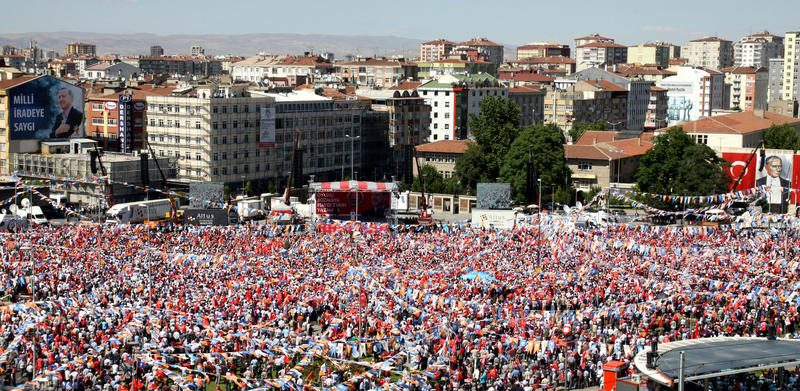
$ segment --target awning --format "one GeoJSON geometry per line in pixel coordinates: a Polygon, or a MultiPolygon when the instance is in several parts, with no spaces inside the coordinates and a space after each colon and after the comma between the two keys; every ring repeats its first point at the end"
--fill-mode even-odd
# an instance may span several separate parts
{"type": "Polygon", "coordinates": [[[573,174],[571,177],[574,179],[596,179],[597,177],[596,175],[592,174],[583,174],[577,173],[579,174],[573,174]]]}
{"type": "Polygon", "coordinates": [[[315,191],[335,191],[343,192],[352,191],[363,191],[367,192],[374,191],[393,191],[397,190],[396,184],[391,182],[351,181],[342,181],[338,182],[331,182],[311,183],[311,189],[315,191]]]}

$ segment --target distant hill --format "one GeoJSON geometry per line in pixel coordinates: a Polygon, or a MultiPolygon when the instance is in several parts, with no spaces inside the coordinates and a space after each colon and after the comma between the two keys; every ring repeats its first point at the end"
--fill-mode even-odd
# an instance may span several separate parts
{"type": "Polygon", "coordinates": [[[114,34],[71,32],[36,32],[32,33],[10,34],[0,33],[0,46],[8,44],[21,48],[27,48],[31,40],[37,41],[39,46],[46,50],[54,50],[63,55],[69,42],[86,42],[96,44],[98,55],[115,53],[122,55],[149,55],[151,45],[161,45],[167,54],[188,54],[192,45],[203,46],[207,55],[226,55],[251,56],[263,51],[272,54],[301,54],[308,51],[316,53],[332,52],[338,60],[349,54],[367,56],[387,56],[403,54],[410,58],[418,56],[420,40],[389,36],[367,36],[280,34],[267,33],[261,34],[219,35],[160,35],[143,33],[139,34],[114,34]]]}

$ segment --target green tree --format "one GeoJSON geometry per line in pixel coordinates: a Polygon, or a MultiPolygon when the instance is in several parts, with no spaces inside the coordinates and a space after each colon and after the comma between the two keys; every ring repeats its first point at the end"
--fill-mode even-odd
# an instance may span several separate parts
{"type": "Polygon", "coordinates": [[[501,165],[512,143],[520,133],[519,124],[521,110],[518,105],[512,101],[501,97],[492,96],[484,99],[480,102],[480,115],[471,115],[469,123],[470,130],[482,153],[485,157],[483,169],[487,177],[493,180],[499,175],[501,165]]]}
{"type": "Polygon", "coordinates": [[[247,181],[244,188],[244,193],[248,196],[253,196],[255,193],[254,187],[251,181],[247,181]]]}
{"type": "MultiPolygon", "coordinates": [[[[487,158],[482,151],[481,147],[474,143],[470,143],[464,154],[456,160],[455,171],[456,177],[467,194],[476,194],[477,183],[482,182],[489,182],[490,178],[486,169],[487,165],[487,158]]],[[[494,181],[494,177],[490,181],[494,181]]]]}
{"type": "MultiPolygon", "coordinates": [[[[728,164],[706,145],[702,144],[697,144],[679,126],[668,129],[667,132],[655,138],[653,147],[643,156],[635,176],[638,185],[641,191],[658,194],[675,195],[705,195],[726,192],[730,183],[730,176],[724,171],[728,164]]],[[[668,204],[648,202],[652,205],[664,208],[668,204]]]]}
{"type": "Polygon", "coordinates": [[[514,141],[504,159],[500,173],[501,180],[511,183],[512,197],[516,202],[521,202],[527,199],[526,190],[527,167],[530,157],[531,149],[534,156],[534,167],[538,176],[542,180],[542,184],[546,186],[558,186],[565,185],[569,180],[570,171],[565,158],[563,149],[564,139],[563,133],[557,126],[550,124],[548,125],[536,125],[526,127],[514,141]]]}
{"type": "Polygon", "coordinates": [[[800,138],[794,128],[787,124],[777,125],[772,124],[767,131],[764,137],[765,148],[776,149],[800,150],[800,138]]]}
{"type": "Polygon", "coordinates": [[[607,123],[601,120],[594,122],[578,122],[574,123],[569,131],[569,134],[572,140],[572,142],[576,142],[580,137],[586,130],[592,130],[603,131],[607,130],[607,123]]]}
{"type": "Polygon", "coordinates": [[[444,187],[442,193],[448,194],[457,195],[464,193],[463,187],[460,183],[456,176],[452,176],[445,179],[444,183],[444,187]]]}
{"type": "Polygon", "coordinates": [[[424,189],[425,193],[443,193],[445,186],[445,182],[442,174],[433,166],[426,164],[421,168],[421,172],[415,177],[411,187],[412,191],[419,192],[423,190],[422,181],[424,181],[424,189]]]}

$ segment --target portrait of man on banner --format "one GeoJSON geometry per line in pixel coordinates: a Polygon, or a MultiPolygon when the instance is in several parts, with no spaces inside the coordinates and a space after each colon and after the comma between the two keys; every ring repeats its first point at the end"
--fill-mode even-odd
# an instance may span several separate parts
{"type": "Polygon", "coordinates": [[[771,211],[784,212],[787,210],[790,197],[791,180],[792,166],[792,161],[791,156],[775,155],[771,155],[764,158],[763,170],[757,173],[756,186],[767,186],[766,191],[767,202],[771,205],[771,211]],[[780,210],[772,206],[779,206],[780,210]]]}

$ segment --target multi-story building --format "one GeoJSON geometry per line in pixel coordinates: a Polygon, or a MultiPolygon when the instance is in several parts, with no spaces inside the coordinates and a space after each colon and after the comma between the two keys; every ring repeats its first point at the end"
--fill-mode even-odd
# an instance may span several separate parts
{"type": "Polygon", "coordinates": [[[203,47],[198,45],[194,45],[190,47],[190,52],[192,56],[205,56],[205,51],[203,47]]]}
{"type": "Polygon", "coordinates": [[[159,45],[153,45],[155,46],[150,46],[150,57],[159,57],[164,56],[164,48],[159,45]]]}
{"type": "Polygon", "coordinates": [[[655,64],[664,67],[669,66],[670,52],[673,47],[666,44],[656,43],[647,43],[634,46],[629,46],[627,50],[627,63],[640,65],[655,64]]]}
{"type": "Polygon", "coordinates": [[[500,97],[504,99],[508,98],[508,89],[500,84],[498,80],[489,74],[474,74],[468,75],[452,74],[443,76],[420,85],[417,90],[420,94],[432,108],[430,134],[429,141],[450,140],[463,140],[471,137],[468,124],[470,114],[480,115],[480,102],[490,96],[500,97]]]}
{"type": "Polygon", "coordinates": [[[420,44],[420,49],[419,62],[435,62],[447,58],[452,51],[455,44],[453,42],[442,39],[431,41],[420,44]]]}
{"type": "MultiPolygon", "coordinates": [[[[428,143],[416,146],[415,148],[419,157],[421,166],[428,165],[433,167],[446,178],[452,177],[455,173],[456,160],[461,157],[473,142],[469,140],[441,140],[434,142],[428,143]]],[[[419,175],[416,165],[413,166],[413,176],[419,175]]]]}
{"type": "Polygon", "coordinates": [[[335,69],[331,62],[319,56],[309,55],[303,56],[282,55],[278,56],[258,55],[233,63],[231,67],[231,75],[234,80],[253,82],[271,81],[280,78],[303,78],[308,83],[312,83],[334,73],[335,69]]]}
{"type": "Polygon", "coordinates": [[[118,62],[114,63],[106,62],[102,62],[89,66],[82,74],[83,78],[94,80],[104,79],[129,80],[136,77],[141,74],[141,70],[134,66],[124,62],[118,62]]]}
{"type": "Polygon", "coordinates": [[[625,117],[626,119],[625,127],[629,129],[638,130],[643,129],[647,116],[648,106],[650,103],[650,92],[651,82],[641,78],[635,77],[624,77],[617,74],[596,68],[588,68],[567,77],[576,80],[604,80],[618,86],[622,87],[628,91],[626,103],[627,105],[625,117]]]}
{"type": "Polygon", "coordinates": [[[716,37],[704,37],[706,38],[696,39],[691,41],[684,55],[688,58],[688,64],[699,67],[710,68],[716,70],[729,67],[733,65],[733,49],[732,42],[716,37]]]}
{"type": "Polygon", "coordinates": [[[648,104],[644,128],[649,130],[661,128],[667,126],[667,109],[668,105],[667,94],[668,90],[654,85],[650,87],[650,100],[648,104]]]}
{"type": "Polygon", "coordinates": [[[544,122],[556,124],[566,132],[571,128],[573,123],[580,122],[592,122],[603,121],[608,123],[613,128],[618,128],[626,123],[627,99],[628,93],[625,88],[604,80],[566,80],[562,88],[557,87],[547,88],[544,104],[544,122]]]}
{"type": "Polygon", "coordinates": [[[800,100],[800,81],[797,80],[800,73],[800,46],[800,31],[794,31],[792,32],[787,32],[784,41],[784,66],[783,91],[782,100],[796,101],[800,100]]]}
{"type": "Polygon", "coordinates": [[[740,39],[740,41],[733,44],[734,54],[734,65],[744,67],[766,68],[770,59],[779,58],[783,58],[784,48],[783,37],[773,35],[766,31],[749,35],[740,39]]]}
{"type": "Polygon", "coordinates": [[[724,75],[716,70],[681,66],[677,68],[677,75],[665,78],[655,85],[667,89],[668,103],[668,125],[671,126],[695,120],[703,116],[711,116],[714,109],[722,109],[724,102],[724,75]]]}
{"type": "Polygon", "coordinates": [[[576,72],[576,60],[566,57],[546,57],[544,58],[529,58],[507,62],[509,65],[515,68],[526,70],[537,70],[541,73],[549,73],[553,71],[559,71],[557,76],[564,76],[576,72]]]}
{"type": "Polygon", "coordinates": [[[555,43],[543,42],[534,42],[521,46],[517,48],[517,60],[529,58],[563,57],[570,57],[571,53],[569,45],[564,45],[555,43]]]}
{"type": "Polygon", "coordinates": [[[159,74],[182,75],[213,76],[222,74],[222,61],[210,58],[180,57],[131,57],[122,59],[125,62],[139,68],[143,74],[159,74]]]}
{"type": "Polygon", "coordinates": [[[768,61],[768,103],[771,102],[782,99],[784,60],[783,58],[773,58],[768,61]]]}
{"type": "Polygon", "coordinates": [[[580,138],[571,144],[564,146],[564,152],[567,163],[572,173],[571,178],[576,189],[586,192],[590,191],[593,187],[607,187],[613,184],[631,184],[635,182],[634,176],[638,168],[640,159],[653,145],[652,133],[643,133],[637,138],[622,138],[621,132],[609,131],[585,131],[580,138]]]}
{"type": "Polygon", "coordinates": [[[524,86],[528,86],[538,88],[544,86],[551,85],[556,79],[545,74],[532,70],[506,69],[501,71],[498,79],[509,87],[524,86]]]}
{"type": "Polygon", "coordinates": [[[431,62],[418,62],[419,71],[417,77],[422,80],[434,78],[443,75],[457,73],[467,74],[468,73],[486,73],[495,76],[498,74],[498,64],[482,61],[471,61],[464,59],[448,58],[431,62]]]}
{"type": "Polygon", "coordinates": [[[602,36],[598,34],[593,34],[588,36],[577,38],[575,38],[575,48],[583,46],[590,43],[594,43],[598,42],[603,43],[614,43],[615,41],[614,39],[602,36]]]}
{"type": "Polygon", "coordinates": [[[521,111],[520,116],[520,126],[523,127],[543,123],[544,107],[544,91],[533,86],[518,86],[509,88],[508,93],[508,98],[519,106],[521,111]]]}
{"type": "Polygon", "coordinates": [[[627,53],[628,47],[610,42],[591,42],[576,48],[576,59],[578,71],[592,67],[598,67],[624,63],[627,61],[627,53]]]}
{"type": "Polygon", "coordinates": [[[767,95],[769,78],[767,68],[743,67],[731,67],[720,70],[724,73],[725,82],[726,86],[729,91],[729,95],[727,99],[727,108],[733,109],[737,108],[743,111],[752,111],[756,109],[766,110],[767,106],[767,95]]]}
{"type": "Polygon", "coordinates": [[[614,73],[627,78],[638,78],[655,83],[660,82],[663,78],[676,75],[676,72],[666,70],[656,66],[630,66],[618,65],[614,73]]]}
{"type": "Polygon", "coordinates": [[[361,86],[371,86],[387,88],[394,86],[405,80],[415,80],[417,77],[418,68],[416,64],[402,61],[367,58],[355,61],[338,64],[340,80],[346,84],[361,86]]]}
{"type": "Polygon", "coordinates": [[[58,59],[46,63],[46,66],[49,73],[57,77],[77,77],[80,73],[77,68],[76,63],[68,60],[58,59]]]}
{"type": "Polygon", "coordinates": [[[504,61],[504,49],[503,45],[491,41],[482,37],[474,38],[468,41],[455,44],[453,50],[456,51],[460,49],[472,49],[478,51],[488,62],[496,64],[502,64],[504,61]]]}
{"type": "Polygon", "coordinates": [[[68,56],[96,56],[96,45],[88,43],[83,43],[77,42],[75,43],[71,43],[67,45],[65,55],[68,56]]]}

